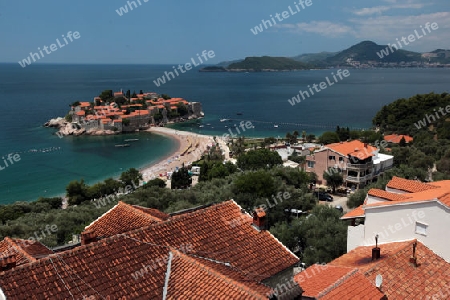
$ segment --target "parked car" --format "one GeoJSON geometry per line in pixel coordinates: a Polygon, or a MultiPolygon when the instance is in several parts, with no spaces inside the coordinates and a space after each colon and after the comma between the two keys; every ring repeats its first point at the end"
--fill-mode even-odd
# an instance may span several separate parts
{"type": "Polygon", "coordinates": [[[336,209],[340,211],[342,213],[343,213],[343,209],[342,206],[338,205],[336,205],[335,208],[336,209]]]}
{"type": "Polygon", "coordinates": [[[329,194],[325,192],[314,192],[314,195],[321,201],[326,201],[331,202],[333,201],[333,197],[329,194]]]}

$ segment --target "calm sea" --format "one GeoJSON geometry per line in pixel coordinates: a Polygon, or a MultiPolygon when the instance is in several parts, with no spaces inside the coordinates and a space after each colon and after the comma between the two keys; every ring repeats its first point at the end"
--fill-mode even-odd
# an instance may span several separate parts
{"type": "MultiPolygon", "coordinates": [[[[104,89],[153,91],[200,102],[206,115],[204,119],[189,123],[179,124],[177,128],[201,133],[221,135],[230,131],[237,134],[234,124],[244,121],[251,121],[255,128],[244,131],[244,136],[285,136],[286,132],[296,130],[315,134],[334,129],[337,125],[355,128],[369,128],[374,115],[382,106],[399,98],[407,98],[418,93],[449,92],[450,69],[406,69],[350,70],[350,76],[292,107],[287,101],[309,85],[320,83],[335,70],[269,73],[202,73],[192,70],[157,88],[152,81],[172,69],[172,65],[51,65],[37,64],[22,68],[17,64],[0,64],[0,96],[2,100],[2,111],[0,137],[0,157],[12,153],[20,153],[21,160],[0,171],[0,204],[10,203],[19,200],[32,201],[41,196],[51,196],[63,194],[69,181],[83,179],[89,184],[115,176],[131,167],[141,167],[155,162],[177,145],[167,138],[147,133],[108,137],[69,137],[60,139],[53,134],[55,130],[41,127],[50,118],[65,115],[73,101],[90,101],[104,89]],[[125,138],[139,138],[130,148],[114,148],[115,144],[123,142],[125,138]],[[232,121],[219,122],[225,118],[232,121]]],[[[4,162],[0,159],[0,166],[4,168],[4,162]]]]}

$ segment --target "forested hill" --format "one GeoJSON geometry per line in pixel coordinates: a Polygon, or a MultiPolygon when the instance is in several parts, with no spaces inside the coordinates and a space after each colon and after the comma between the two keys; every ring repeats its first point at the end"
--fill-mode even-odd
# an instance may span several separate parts
{"type": "Polygon", "coordinates": [[[445,93],[439,94],[432,93],[416,95],[408,99],[399,99],[387,105],[383,106],[381,110],[376,114],[372,121],[375,126],[379,126],[381,130],[388,133],[393,132],[400,134],[406,134],[414,136],[421,132],[427,132],[437,134],[436,139],[450,139],[450,112],[446,112],[446,106],[450,105],[450,94],[445,93]]]}

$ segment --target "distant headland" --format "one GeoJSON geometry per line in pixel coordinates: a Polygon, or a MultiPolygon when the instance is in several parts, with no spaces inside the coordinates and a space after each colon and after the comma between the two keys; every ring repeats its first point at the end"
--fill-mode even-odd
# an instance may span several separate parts
{"type": "Polygon", "coordinates": [[[312,53],[304,54],[293,57],[273,57],[269,56],[257,57],[247,57],[243,59],[220,63],[214,66],[208,66],[200,69],[199,72],[262,72],[285,71],[294,71],[314,69],[341,68],[407,68],[446,68],[450,67],[450,50],[438,49],[431,52],[422,53],[403,50],[400,44],[379,45],[371,41],[364,41],[338,52],[330,52],[312,53]]]}
{"type": "Polygon", "coordinates": [[[43,125],[46,127],[55,127],[60,130],[56,134],[60,137],[71,135],[108,135],[139,131],[148,129],[152,126],[163,126],[168,123],[175,123],[203,117],[202,106],[200,102],[189,102],[182,98],[172,98],[165,94],[159,94],[152,92],[144,92],[141,90],[139,94],[121,91],[117,92],[110,90],[104,90],[101,94],[93,99],[93,102],[83,102],[77,101],[69,105],[70,109],[65,118],[61,118],[51,119],[43,125]]]}

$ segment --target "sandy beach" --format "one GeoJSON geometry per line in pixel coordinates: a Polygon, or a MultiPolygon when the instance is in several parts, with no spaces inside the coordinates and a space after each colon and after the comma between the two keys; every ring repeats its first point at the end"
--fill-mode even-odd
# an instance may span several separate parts
{"type": "Polygon", "coordinates": [[[181,168],[183,164],[186,166],[199,159],[208,146],[211,146],[215,144],[213,137],[214,136],[202,135],[190,132],[176,130],[164,127],[152,127],[146,131],[153,133],[167,136],[174,139],[178,142],[178,149],[157,163],[140,170],[143,176],[143,181],[146,182],[152,179],[157,178],[166,179],[166,173],[175,171],[177,167],[181,168]]]}

